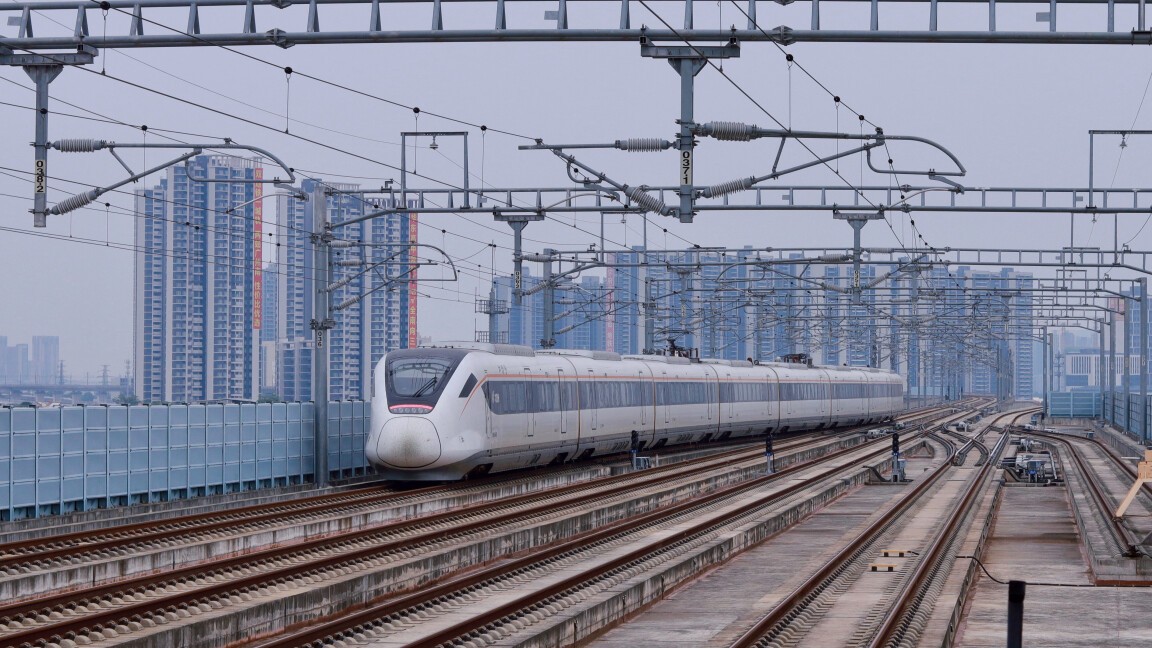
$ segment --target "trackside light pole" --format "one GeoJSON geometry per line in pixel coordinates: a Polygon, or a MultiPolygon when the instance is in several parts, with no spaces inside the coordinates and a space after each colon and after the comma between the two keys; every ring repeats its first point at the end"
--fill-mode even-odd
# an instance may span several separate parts
{"type": "Polygon", "coordinates": [[[774,459],[773,436],[773,431],[769,428],[767,431],[767,436],[765,442],[766,470],[766,474],[770,475],[774,474],[774,459]]]}
{"type": "Polygon", "coordinates": [[[314,347],[312,373],[313,379],[312,391],[316,414],[314,448],[314,484],[318,487],[327,486],[329,478],[328,457],[328,432],[329,360],[326,332],[336,325],[330,314],[328,285],[330,281],[330,244],[334,238],[327,220],[327,197],[324,187],[316,182],[311,193],[313,230],[311,237],[314,284],[314,317],[309,324],[314,333],[314,347]]]}
{"type": "Polygon", "coordinates": [[[893,478],[893,482],[900,482],[904,481],[904,476],[900,456],[900,445],[899,432],[893,432],[892,437],[893,478]]]}
{"type": "Polygon", "coordinates": [[[1138,332],[1140,343],[1139,369],[1140,407],[1140,415],[1139,419],[1141,444],[1145,445],[1149,443],[1148,375],[1148,336],[1149,332],[1148,319],[1149,314],[1148,301],[1147,280],[1144,276],[1137,279],[1139,292],[1139,327],[1138,332]]]}

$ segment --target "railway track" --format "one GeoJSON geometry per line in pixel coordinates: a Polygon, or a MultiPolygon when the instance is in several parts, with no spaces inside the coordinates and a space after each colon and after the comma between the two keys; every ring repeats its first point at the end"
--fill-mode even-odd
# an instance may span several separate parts
{"type": "MultiPolygon", "coordinates": [[[[460,485],[428,487],[398,492],[381,486],[293,499],[285,502],[237,507],[222,511],[120,525],[112,528],[45,534],[30,539],[10,540],[0,545],[0,577],[7,577],[7,587],[0,579],[0,598],[19,598],[27,591],[43,592],[75,583],[90,585],[103,580],[119,580],[137,573],[148,572],[255,551],[265,546],[284,546],[314,537],[385,524],[391,520],[407,518],[517,494],[536,487],[543,474],[565,475],[563,468],[535,471],[530,477],[500,476],[486,479],[473,486],[460,485]],[[114,563],[120,557],[122,564],[108,564],[98,571],[73,572],[71,579],[54,571],[97,562],[114,563]],[[39,573],[50,576],[24,586],[12,581],[39,573]],[[235,548],[228,547],[230,539],[242,538],[235,548]]],[[[743,449],[720,451],[717,456],[741,456],[743,449]]],[[[787,451],[795,441],[783,441],[779,448],[787,451]]],[[[915,423],[923,414],[906,417],[915,423]]]]}
{"type": "Polygon", "coordinates": [[[696,550],[733,525],[762,514],[764,509],[813,488],[813,482],[836,478],[862,460],[883,458],[887,449],[875,449],[865,454],[854,453],[826,468],[795,467],[777,475],[759,478],[734,488],[652,512],[611,528],[469,576],[369,610],[266,642],[255,644],[263,647],[325,644],[338,640],[383,637],[411,646],[435,646],[455,641],[495,641],[553,617],[569,607],[593,598],[637,573],[655,569],[679,555],[696,550]],[[495,594],[514,590],[519,594],[476,613],[471,611],[456,623],[436,624],[427,630],[411,628],[422,606],[437,606],[439,616],[475,603],[475,597],[497,598],[495,594]],[[765,484],[786,480],[790,485],[758,493],[765,484]],[[527,585],[538,578],[551,580],[545,586],[533,588],[527,585]],[[736,496],[746,496],[748,500],[732,503],[736,496]]]}
{"type": "MultiPolygon", "coordinates": [[[[786,472],[738,486],[733,492],[717,492],[674,508],[664,508],[601,533],[611,535],[605,538],[585,537],[549,550],[546,554],[531,554],[520,561],[499,565],[461,580],[454,580],[405,598],[374,602],[364,611],[309,625],[306,629],[256,644],[263,646],[318,645],[335,642],[358,643],[386,636],[389,642],[418,646],[431,646],[452,641],[469,641],[478,646],[512,634],[528,632],[527,627],[552,624],[550,631],[572,636],[563,638],[565,642],[590,629],[573,620],[574,629],[556,628],[555,617],[564,617],[567,609],[588,605],[636,575],[659,569],[660,565],[674,560],[676,555],[698,549],[719,532],[805,490],[828,488],[820,482],[841,478],[849,467],[859,464],[861,457],[852,457],[845,462],[817,473],[815,468],[796,466],[786,472]],[[702,513],[717,502],[750,493],[786,477],[792,486],[755,497],[709,517],[702,513]],[[594,557],[577,558],[576,553],[594,552],[599,541],[623,543],[610,560],[598,560],[594,557]],[[485,598],[514,589],[521,595],[478,613],[476,598],[485,598]],[[463,616],[458,622],[427,630],[419,612],[424,609],[434,609],[436,618],[463,616]],[[651,543],[629,539],[653,525],[674,525],[651,543]],[[526,586],[523,574],[531,574],[527,582],[548,581],[547,574],[561,568],[567,574],[535,589],[526,586]],[[578,568],[567,562],[561,566],[547,566],[559,556],[568,561],[578,560],[586,566],[578,568]],[[675,520],[687,514],[692,522],[675,520]],[[794,473],[803,469],[809,474],[794,473]]],[[[866,456],[873,460],[887,455],[887,441],[882,441],[866,456]]],[[[675,587],[661,575],[659,589],[675,587]]]]}
{"type": "MultiPolygon", "coordinates": [[[[379,528],[396,521],[471,506],[519,495],[531,489],[539,490],[540,472],[530,477],[490,479],[476,485],[435,486],[400,492],[377,488],[362,492],[329,494],[270,506],[250,506],[213,514],[203,514],[88,533],[82,532],[6,544],[0,554],[0,575],[11,579],[42,573],[57,582],[70,580],[52,572],[56,569],[70,569],[75,565],[123,558],[134,565],[122,570],[106,570],[113,578],[82,577],[73,579],[90,584],[97,580],[118,580],[142,572],[152,573],[162,565],[174,570],[178,561],[186,566],[256,552],[263,547],[282,547],[359,528],[379,528]],[[240,550],[219,549],[219,544],[241,537],[240,550]]],[[[708,466],[750,456],[747,449],[720,451],[701,465],[708,466]]],[[[49,578],[43,578],[30,587],[41,595],[50,588],[49,578]]],[[[779,444],[784,452],[804,444],[803,437],[779,444]]],[[[19,599],[19,591],[0,584],[0,594],[19,599]]],[[[648,473],[655,476],[671,469],[667,467],[648,473]]]]}
{"type": "MultiPolygon", "coordinates": [[[[1137,520],[1146,520],[1152,516],[1152,495],[1146,485],[1129,510],[1137,514],[1130,517],[1128,522],[1115,518],[1113,514],[1120,502],[1119,498],[1108,493],[1124,493],[1137,478],[1135,467],[1117,458],[1100,440],[1078,438],[1036,431],[1024,432],[1031,437],[1044,439],[1054,450],[1058,450],[1065,473],[1065,479],[1076,492],[1085,492],[1090,504],[1088,508],[1078,507],[1078,515],[1089,545],[1093,547],[1095,555],[1103,557],[1116,556],[1135,558],[1147,555],[1142,548],[1144,539],[1152,530],[1147,523],[1139,524],[1137,520]]],[[[1098,583],[1107,584],[1108,579],[1096,578],[1098,583]]],[[[1131,584],[1126,581],[1115,584],[1131,584]]]]}
{"type": "MultiPolygon", "coordinates": [[[[459,511],[448,511],[379,528],[366,529],[226,558],[207,565],[192,565],[160,573],[0,606],[0,643],[38,645],[109,640],[191,616],[215,615],[225,608],[275,594],[277,590],[301,589],[335,573],[345,575],[466,541],[470,536],[490,534],[501,524],[519,524],[538,529],[563,501],[565,507],[588,506],[595,498],[625,497],[640,488],[662,488],[660,484],[676,478],[671,467],[567,488],[563,499],[558,493],[533,493],[459,511]],[[573,494],[584,491],[583,500],[573,494]]],[[[726,455],[684,467],[696,473],[731,468],[733,463],[748,462],[747,471],[761,472],[759,451],[744,451],[745,460],[726,455]]],[[[653,508],[670,499],[689,497],[704,489],[699,484],[678,490],[669,487],[648,498],[653,508]]],[[[588,520],[573,524],[571,533],[581,533],[604,520],[588,520]]],[[[423,580],[440,577],[449,572],[430,572],[423,580]]],[[[398,581],[412,587],[422,580],[398,581]]]]}
{"type": "MultiPolygon", "coordinates": [[[[844,645],[877,647],[915,644],[950,571],[954,548],[967,531],[966,523],[976,516],[976,503],[984,499],[996,463],[986,460],[966,469],[969,474],[959,483],[956,462],[962,447],[975,447],[975,437],[963,439],[960,447],[955,432],[936,435],[944,456],[903,499],[860,532],[832,558],[731,644],[735,647],[792,646],[820,627],[822,639],[844,645]],[[860,580],[883,546],[918,547],[904,555],[903,565],[883,588],[860,580]],[[842,627],[846,614],[831,612],[838,605],[868,608],[848,617],[854,619],[849,630],[842,627]],[[838,613],[842,632],[850,632],[849,636],[836,637],[834,624],[820,623],[838,613]],[[947,502],[936,514],[929,510],[933,505],[939,508],[941,495],[947,502]],[[948,491],[947,484],[963,483],[964,488],[948,491]],[[849,603],[845,603],[847,593],[853,592],[849,603]]],[[[988,456],[999,456],[1008,438],[1004,434],[988,456]]],[[[1020,416],[1008,413],[998,420],[1020,416]]]]}
{"type": "MultiPolygon", "coordinates": [[[[87,557],[114,552],[130,554],[166,546],[186,548],[189,544],[232,535],[245,535],[271,528],[303,526],[315,520],[389,508],[424,509],[427,501],[444,507],[463,506],[488,495],[469,498],[470,494],[492,492],[494,484],[506,483],[505,491],[496,493],[496,498],[526,488],[548,472],[562,473],[564,469],[542,469],[529,476],[498,476],[487,478],[473,487],[464,487],[458,484],[397,491],[380,483],[353,490],[298,498],[273,504],[248,505],[220,511],[118,525],[111,528],[40,534],[35,538],[5,541],[0,547],[0,575],[14,575],[36,569],[39,564],[58,564],[83,560],[87,557]]],[[[919,423],[924,414],[907,417],[909,424],[919,423]]],[[[720,451],[738,457],[744,449],[720,451]]],[[[789,441],[784,440],[782,449],[788,449],[789,441]]]]}

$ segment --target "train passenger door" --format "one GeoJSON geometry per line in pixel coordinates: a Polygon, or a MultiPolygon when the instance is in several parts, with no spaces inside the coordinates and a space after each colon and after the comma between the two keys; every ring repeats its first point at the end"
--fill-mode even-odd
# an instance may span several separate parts
{"type": "Polygon", "coordinates": [[[566,376],[564,369],[558,369],[557,382],[558,400],[559,430],[561,435],[567,434],[568,428],[567,415],[572,406],[567,401],[567,385],[565,380],[566,376]]]}
{"type": "Polygon", "coordinates": [[[524,375],[521,384],[523,384],[524,405],[526,414],[525,424],[527,437],[533,437],[535,432],[535,389],[536,385],[532,381],[533,376],[530,368],[525,367],[523,370],[524,375]]]}
{"type": "Polygon", "coordinates": [[[779,379],[780,409],[781,421],[790,421],[797,417],[796,405],[799,394],[800,386],[796,381],[795,377],[787,374],[779,379]]]}
{"type": "Polygon", "coordinates": [[[661,371],[663,379],[657,383],[657,393],[658,403],[662,404],[665,424],[670,424],[671,420],[670,403],[672,399],[670,392],[672,387],[667,380],[667,371],[661,371]]]}
{"type": "Polygon", "coordinates": [[[642,427],[647,427],[647,410],[644,386],[644,371],[638,371],[637,376],[637,390],[629,390],[639,396],[639,402],[635,404],[638,405],[640,410],[640,423],[642,427]]]}
{"type": "Polygon", "coordinates": [[[492,406],[493,404],[490,399],[489,394],[493,386],[492,381],[487,381],[488,372],[487,370],[484,371],[485,381],[482,386],[483,393],[485,400],[484,406],[485,418],[485,437],[490,439],[496,437],[496,430],[493,421],[492,406]]]}
{"type": "Polygon", "coordinates": [[[834,410],[837,400],[834,393],[834,386],[832,372],[820,371],[823,376],[824,380],[821,381],[820,386],[823,404],[823,423],[827,426],[832,425],[835,420],[836,415],[834,410]]]}
{"type": "Polygon", "coordinates": [[[704,393],[706,404],[706,420],[711,420],[713,411],[712,394],[711,386],[708,380],[708,376],[705,376],[703,383],[704,389],[704,393]]]}
{"type": "Polygon", "coordinates": [[[704,368],[703,382],[704,396],[706,404],[706,417],[701,419],[709,424],[714,422],[719,426],[722,420],[722,416],[721,407],[719,403],[719,393],[720,375],[719,371],[707,364],[704,368]],[[715,402],[715,409],[713,406],[715,402]]]}
{"type": "Polygon", "coordinates": [[[719,388],[722,397],[721,400],[723,402],[725,396],[727,396],[727,418],[731,420],[735,418],[736,400],[737,402],[736,393],[738,389],[738,383],[733,382],[731,376],[730,372],[725,372],[725,381],[719,388]],[[727,395],[724,394],[726,384],[727,395]]]}
{"type": "Polygon", "coordinates": [[[587,369],[587,380],[581,394],[582,398],[582,408],[586,411],[590,412],[591,423],[590,428],[594,431],[599,428],[599,419],[598,408],[596,400],[596,383],[593,369],[587,369]],[[585,395],[587,402],[583,403],[585,395]]]}

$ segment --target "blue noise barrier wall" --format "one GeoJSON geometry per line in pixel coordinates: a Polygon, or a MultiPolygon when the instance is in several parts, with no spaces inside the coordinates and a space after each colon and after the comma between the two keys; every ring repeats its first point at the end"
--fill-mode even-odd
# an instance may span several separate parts
{"type": "MultiPolygon", "coordinates": [[[[301,483],[313,480],[315,428],[315,407],[311,402],[297,403],[113,406],[78,406],[43,408],[0,408],[0,521],[301,483]]],[[[331,402],[329,409],[328,436],[330,478],[336,479],[363,474],[368,470],[363,454],[369,422],[369,404],[362,401],[331,402]]]]}

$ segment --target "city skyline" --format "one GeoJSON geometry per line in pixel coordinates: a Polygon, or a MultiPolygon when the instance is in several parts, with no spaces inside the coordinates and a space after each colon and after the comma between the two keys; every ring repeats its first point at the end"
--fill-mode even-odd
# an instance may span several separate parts
{"type": "Polygon", "coordinates": [[[63,383],[71,374],[65,373],[60,354],[60,336],[48,336],[40,335],[31,337],[31,343],[18,343],[8,346],[8,336],[0,336],[0,384],[8,384],[17,385],[22,384],[53,385],[63,383]]]}
{"type": "MultiPolygon", "coordinates": [[[[449,115],[488,126],[486,134],[471,126],[471,186],[554,186],[567,184],[563,165],[546,152],[516,151],[521,140],[494,132],[499,129],[554,141],[589,142],[668,134],[675,126],[678,83],[666,66],[640,57],[633,46],[525,45],[514,46],[526,56],[501,58],[502,47],[411,46],[420,69],[389,68],[372,92],[404,104],[405,109],[309,84],[309,92],[293,92],[287,112],[283,68],[269,71],[226,52],[139,51],[102,53],[111,72],[178,97],[200,96],[196,83],[220,94],[202,98],[225,116],[132,89],[116,100],[115,82],[68,70],[51,86],[54,100],[79,103],[137,128],[53,115],[52,138],[78,136],[151,144],[182,131],[231,137],[264,145],[285,159],[302,176],[373,186],[399,180],[400,132],[461,127],[431,114],[449,115]],[[573,93],[567,68],[576,60],[636,79],[610,98],[636,110],[613,110],[598,85],[573,93]],[[517,101],[490,93],[488,74],[496,67],[513,79],[533,79],[532,92],[517,101]],[[369,159],[364,160],[303,143],[292,136],[331,137],[333,145],[369,159]],[[275,132],[239,123],[236,116],[278,126],[275,132]],[[558,119],[555,107],[560,99],[576,119],[558,119]]],[[[923,135],[947,145],[969,168],[965,186],[1084,186],[1089,128],[1142,126],[1149,117],[1139,110],[1147,66],[1131,48],[1030,48],[1026,59],[1007,46],[795,45],[788,51],[848,105],[889,132],[923,135]],[[1003,69],[1008,60],[1011,79],[939,71],[1003,69]],[[892,88],[914,77],[922,89],[893,102],[892,88]],[[900,78],[874,84],[876,70],[902,69],[900,78]],[[1086,80],[1087,89],[1074,89],[1062,81],[1069,74],[1086,80]],[[1060,106],[1062,110],[1027,110],[1037,105],[1060,106]]],[[[3,269],[9,277],[37,267],[36,280],[12,282],[14,302],[38,302],[37,309],[4,309],[0,326],[16,336],[49,329],[77,350],[61,349],[78,371],[96,372],[105,361],[118,366],[131,352],[132,193],[111,192],[87,209],[50,219],[47,232],[33,231],[25,221],[30,184],[5,176],[5,202],[14,216],[3,269]],[[42,300],[44,292],[61,288],[69,299],[42,300]],[[63,258],[63,263],[43,264],[45,258],[63,258]],[[82,343],[86,329],[98,334],[82,343]]],[[[474,294],[486,294],[489,270],[506,275],[511,266],[510,228],[489,218],[472,222],[447,212],[424,221],[453,257],[474,264],[456,286],[429,286],[421,300],[432,313],[420,334],[443,340],[472,335],[474,294]]],[[[994,231],[997,245],[1057,248],[1070,244],[1066,217],[1038,216],[902,214],[894,212],[862,233],[866,246],[910,245],[922,238],[934,247],[982,245],[994,231]]],[[[797,129],[857,131],[854,115],[785,63],[775,48],[748,47],[724,69],[776,116],[797,129]]],[[[650,237],[709,246],[735,235],[759,247],[816,244],[846,247],[852,231],[817,214],[702,214],[692,226],[650,216],[650,237]]],[[[769,124],[767,117],[710,68],[698,75],[697,113],[703,118],[769,124]]],[[[408,143],[409,185],[462,184],[463,157],[457,143],[442,138],[436,150],[408,143]]],[[[525,228],[525,250],[584,247],[598,240],[599,217],[567,214],[525,228]]],[[[1148,152],[1147,139],[1132,138],[1121,151],[1118,138],[1097,142],[1098,185],[1138,186],[1148,152]]],[[[327,78],[354,88],[372,75],[364,62],[335,66],[335,48],[262,49],[259,55],[299,70],[325,69],[327,78]]],[[[701,149],[698,171],[706,182],[754,173],[774,151],[735,144],[701,149]]],[[[79,190],[65,180],[103,186],[123,178],[120,166],[52,152],[53,201],[79,190]]],[[[579,156],[634,184],[668,184],[675,176],[675,161],[665,157],[588,154],[579,156]]],[[[29,169],[32,120],[28,111],[5,107],[14,127],[4,130],[11,168],[29,169]]],[[[828,185],[889,180],[860,174],[855,161],[845,161],[787,181],[828,185]]],[[[625,249],[641,239],[641,219],[612,217],[605,226],[609,249],[625,249]]],[[[1075,245],[1111,246],[1112,228],[1083,219],[1076,229],[1075,245]]],[[[1139,230],[1144,218],[1120,217],[1119,242],[1146,249],[1152,230],[1139,230]]],[[[157,153],[122,152],[133,169],[158,163],[157,153]]],[[[924,163],[913,151],[894,150],[897,162],[924,163]]],[[[4,78],[28,88],[24,73],[12,68],[4,78]]],[[[14,87],[14,103],[28,105],[32,93],[14,87]]],[[[715,10],[697,5],[701,21],[715,10]]]]}
{"type": "Polygon", "coordinates": [[[726,251],[646,251],[638,246],[628,253],[610,253],[606,277],[558,275],[550,295],[547,280],[526,268],[521,278],[522,304],[516,305],[513,277],[495,277],[487,299],[478,300],[477,310],[489,315],[488,331],[477,331],[476,341],[504,342],[529,346],[611,351],[626,355],[669,352],[673,345],[710,359],[773,361],[793,354],[807,354],[818,364],[886,368],[906,375],[910,394],[945,395],[949,379],[967,392],[995,394],[1011,393],[1024,400],[1038,394],[1034,381],[1036,340],[1027,331],[1033,318],[1033,274],[1009,268],[989,269],[960,266],[950,271],[936,269],[908,271],[909,262],[862,266],[859,279],[843,266],[806,263],[798,254],[767,256],[751,247],[726,251]],[[959,343],[944,340],[929,327],[905,324],[947,310],[965,311],[970,298],[987,302],[977,315],[984,322],[985,354],[969,357],[959,343]],[[963,361],[958,378],[947,378],[943,365],[963,361]],[[545,320],[550,299],[553,337],[547,342],[545,320]],[[854,298],[850,287],[856,282],[872,286],[854,298]],[[915,305],[917,291],[924,293],[924,305],[915,305]],[[928,297],[937,291],[944,299],[928,297]]]}

